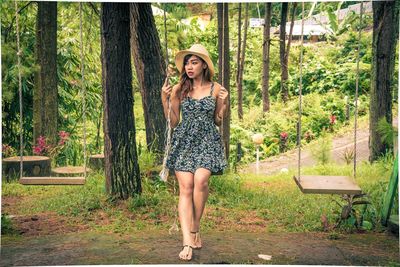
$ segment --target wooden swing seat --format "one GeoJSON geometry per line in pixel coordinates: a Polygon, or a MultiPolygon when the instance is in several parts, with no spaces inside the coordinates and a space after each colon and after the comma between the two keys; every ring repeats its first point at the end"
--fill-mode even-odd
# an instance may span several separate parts
{"type": "Polygon", "coordinates": [[[19,181],[21,184],[26,185],[84,185],[85,183],[85,177],[22,177],[19,181]]]}
{"type": "Polygon", "coordinates": [[[360,194],[363,192],[360,188],[350,177],[344,176],[330,176],[308,175],[301,175],[299,180],[296,176],[293,176],[296,183],[302,192],[306,194],[344,194],[353,195],[360,194]]]}

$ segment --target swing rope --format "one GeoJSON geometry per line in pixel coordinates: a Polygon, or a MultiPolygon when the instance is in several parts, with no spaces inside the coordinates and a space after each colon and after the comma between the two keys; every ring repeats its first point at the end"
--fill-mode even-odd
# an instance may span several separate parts
{"type": "MultiPolygon", "coordinates": [[[[169,171],[166,165],[167,158],[169,154],[171,146],[172,127],[171,126],[171,100],[169,95],[167,101],[168,105],[168,109],[165,134],[166,137],[164,142],[165,148],[162,169],[159,175],[160,175],[161,180],[167,183],[168,178],[169,174],[169,171]]],[[[168,51],[167,32],[166,15],[165,6],[163,10],[164,20],[164,33],[165,55],[165,64],[166,68],[167,84],[169,84],[169,73],[168,68],[169,64],[168,51]]],[[[171,236],[172,231],[180,231],[177,222],[178,221],[177,214],[177,203],[174,206],[174,221],[168,231],[171,236]]],[[[172,183],[173,191],[173,196],[177,195],[176,194],[176,179],[173,179],[173,185],[172,183]]]]}
{"type": "Polygon", "coordinates": [[[81,83],[82,101],[83,117],[82,115],[83,123],[83,127],[84,157],[84,177],[86,180],[87,172],[87,162],[86,143],[86,103],[85,99],[86,97],[86,92],[84,76],[84,64],[83,43],[83,33],[82,28],[83,30],[82,14],[82,10],[83,8],[82,3],[81,1],[79,6],[80,26],[80,43],[81,63],[81,83]]]}
{"type": "Polygon", "coordinates": [[[304,2],[302,2],[302,18],[301,37],[301,41],[300,62],[300,68],[299,97],[299,114],[297,134],[298,155],[298,175],[299,183],[301,180],[301,175],[300,177],[301,167],[301,128],[302,108],[302,78],[303,58],[303,44],[304,40],[303,36],[304,30],[304,2]]]}
{"type": "MultiPolygon", "coordinates": [[[[354,128],[354,146],[353,169],[353,178],[356,179],[357,155],[356,151],[357,145],[356,147],[357,141],[357,126],[358,104],[359,80],[359,68],[361,40],[362,19],[363,13],[363,2],[361,2],[360,7],[360,22],[358,36],[358,43],[356,63],[356,77],[355,100],[355,105],[354,128]]],[[[302,78],[303,56],[303,41],[304,19],[304,2],[302,2],[302,16],[301,39],[300,64],[299,99],[299,114],[297,134],[298,156],[298,181],[301,182],[301,178],[300,174],[301,168],[301,129],[302,107],[302,78]]]]}
{"type": "Polygon", "coordinates": [[[362,24],[363,6],[363,2],[361,2],[360,9],[360,21],[358,37],[357,59],[356,79],[355,100],[355,104],[354,125],[354,151],[353,172],[353,177],[355,180],[356,176],[356,167],[357,149],[356,151],[357,145],[357,125],[358,107],[358,103],[359,83],[359,68],[361,41],[361,34],[362,24]]]}
{"type": "Polygon", "coordinates": [[[23,152],[24,148],[23,137],[23,119],[22,115],[23,113],[23,109],[22,100],[23,102],[22,93],[22,85],[21,64],[21,56],[22,52],[20,49],[20,41],[19,20],[19,12],[18,7],[17,0],[14,1],[16,14],[15,13],[16,21],[17,49],[18,81],[19,98],[20,118],[19,123],[20,121],[20,180],[23,176],[23,152]]]}
{"type": "MultiPolygon", "coordinates": [[[[225,86],[224,81],[225,77],[224,76],[225,72],[224,68],[225,64],[225,59],[226,61],[224,54],[225,49],[226,49],[224,40],[225,38],[225,7],[226,3],[222,3],[222,39],[222,55],[219,56],[221,56],[223,69],[221,71],[221,83],[223,87],[225,86]]],[[[220,132],[223,142],[224,146],[225,146],[224,133],[224,117],[223,115],[221,119],[220,132]]],[[[230,149],[226,147],[225,149],[230,149]]],[[[226,157],[226,152],[224,156],[226,157]]],[[[219,115],[218,113],[217,116],[219,115]]]]}
{"type": "MultiPolygon", "coordinates": [[[[167,182],[168,177],[169,173],[168,169],[166,165],[167,158],[169,154],[171,146],[171,133],[172,129],[171,124],[171,101],[170,96],[168,96],[167,101],[168,105],[168,109],[166,125],[165,136],[166,136],[164,145],[165,145],[164,157],[163,160],[162,169],[159,175],[164,182],[167,182]]],[[[166,17],[165,6],[163,11],[164,15],[164,31],[165,53],[165,62],[166,68],[167,84],[169,84],[169,80],[168,67],[169,66],[168,51],[167,34],[166,17]]],[[[174,189],[175,191],[175,186],[174,189]]]]}

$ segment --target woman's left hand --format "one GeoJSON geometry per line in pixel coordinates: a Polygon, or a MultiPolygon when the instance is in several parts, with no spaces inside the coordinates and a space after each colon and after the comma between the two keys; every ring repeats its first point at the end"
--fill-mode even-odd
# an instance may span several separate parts
{"type": "Polygon", "coordinates": [[[218,98],[224,102],[225,104],[228,96],[228,91],[223,87],[222,86],[219,92],[218,97],[218,98]]]}

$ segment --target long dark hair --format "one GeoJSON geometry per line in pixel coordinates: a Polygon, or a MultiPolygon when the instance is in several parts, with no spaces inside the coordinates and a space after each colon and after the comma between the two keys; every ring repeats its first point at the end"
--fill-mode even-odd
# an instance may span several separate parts
{"type": "Polygon", "coordinates": [[[206,62],[200,57],[196,55],[190,54],[189,54],[184,57],[183,66],[181,72],[179,84],[180,82],[182,85],[181,96],[181,100],[187,97],[188,93],[192,91],[193,89],[193,79],[189,78],[185,70],[185,66],[190,58],[193,56],[197,57],[201,62],[206,64],[207,66],[208,67],[203,70],[203,79],[206,81],[211,82],[211,76],[209,68],[206,62]]]}

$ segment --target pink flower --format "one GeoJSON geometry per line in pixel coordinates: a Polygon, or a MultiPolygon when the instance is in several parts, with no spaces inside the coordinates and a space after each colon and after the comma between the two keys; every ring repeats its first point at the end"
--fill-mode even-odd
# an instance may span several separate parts
{"type": "Polygon", "coordinates": [[[281,132],[280,134],[280,138],[284,140],[286,140],[288,137],[288,133],[286,132],[281,132]]]}
{"type": "Polygon", "coordinates": [[[39,146],[33,146],[33,153],[37,155],[41,155],[43,151],[43,149],[39,146]]]}
{"type": "Polygon", "coordinates": [[[40,136],[37,138],[37,142],[39,146],[45,147],[46,145],[46,140],[44,136],[40,136]]]}
{"type": "Polygon", "coordinates": [[[336,122],[336,116],[335,115],[331,115],[330,118],[330,124],[335,124],[336,122]]]}
{"type": "Polygon", "coordinates": [[[60,140],[58,144],[59,145],[64,145],[67,140],[69,139],[69,135],[70,135],[68,132],[64,131],[60,131],[58,134],[60,138],[60,140]]]}
{"type": "Polygon", "coordinates": [[[69,133],[65,131],[60,131],[59,133],[59,137],[63,139],[65,139],[69,138],[69,133]]]}
{"type": "Polygon", "coordinates": [[[43,136],[39,136],[37,139],[37,145],[35,146],[33,146],[33,153],[38,155],[42,155],[48,151],[50,147],[50,146],[46,144],[46,138],[43,136]]]}

